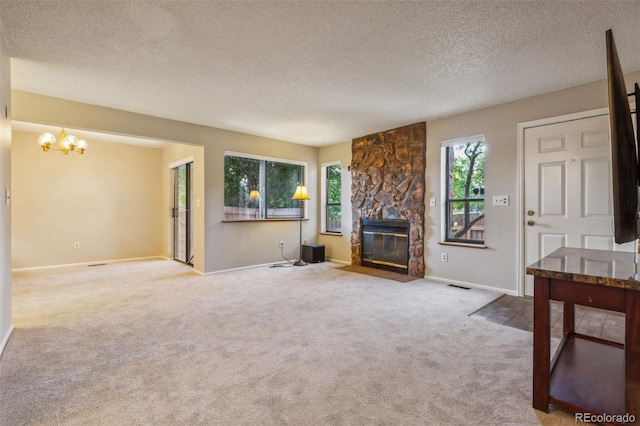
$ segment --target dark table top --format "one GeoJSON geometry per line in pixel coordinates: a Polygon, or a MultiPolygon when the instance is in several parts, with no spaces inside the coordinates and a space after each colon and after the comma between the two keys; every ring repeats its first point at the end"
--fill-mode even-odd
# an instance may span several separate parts
{"type": "Polygon", "coordinates": [[[629,252],[622,252],[565,247],[557,250],[526,268],[526,273],[531,275],[598,285],[636,290],[640,290],[640,282],[638,272],[639,268],[634,262],[634,254],[629,252]]]}

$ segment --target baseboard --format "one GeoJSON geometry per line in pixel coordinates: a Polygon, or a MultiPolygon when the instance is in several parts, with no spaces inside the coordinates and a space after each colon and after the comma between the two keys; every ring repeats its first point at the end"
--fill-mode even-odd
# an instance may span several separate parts
{"type": "Polygon", "coordinates": [[[53,265],[40,266],[34,267],[20,268],[12,269],[12,272],[27,271],[42,270],[60,268],[64,267],[79,266],[86,266],[100,264],[107,264],[123,262],[160,259],[165,260],[171,260],[163,255],[158,255],[154,256],[120,259],[102,260],[88,262],[76,263],[53,265]]]}
{"type": "Polygon", "coordinates": [[[351,262],[349,261],[345,261],[337,259],[327,258],[325,259],[330,262],[339,264],[349,266],[347,265],[351,265],[351,262]]]}
{"type": "Polygon", "coordinates": [[[432,276],[425,276],[424,279],[431,280],[448,284],[452,284],[460,286],[490,291],[503,293],[514,296],[518,296],[517,290],[509,290],[473,283],[455,280],[432,276]]]}
{"type": "Polygon", "coordinates": [[[12,333],[14,330],[14,326],[11,324],[9,329],[7,333],[0,344],[0,357],[1,359],[4,350],[12,333]]]}

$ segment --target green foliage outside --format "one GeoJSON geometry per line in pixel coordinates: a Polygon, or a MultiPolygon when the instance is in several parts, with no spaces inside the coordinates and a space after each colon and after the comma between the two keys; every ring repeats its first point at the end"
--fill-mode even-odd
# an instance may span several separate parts
{"type": "Polygon", "coordinates": [[[178,167],[177,169],[178,191],[178,206],[187,206],[187,185],[186,181],[187,177],[187,163],[178,167]]]}
{"type": "Polygon", "coordinates": [[[299,208],[299,201],[291,200],[297,184],[302,183],[302,166],[298,165],[266,161],[266,180],[267,184],[266,195],[267,208],[299,208]]]}
{"type": "Polygon", "coordinates": [[[341,165],[337,164],[336,165],[328,166],[326,170],[327,174],[326,180],[327,196],[327,219],[326,228],[328,232],[341,232],[341,215],[342,211],[341,204],[342,199],[341,186],[341,174],[342,170],[341,165]]]}
{"type": "MultiPolygon", "coordinates": [[[[450,210],[449,217],[451,221],[454,216],[462,217],[460,227],[452,236],[454,239],[463,237],[472,226],[484,218],[484,193],[485,183],[484,179],[485,165],[485,141],[478,141],[474,143],[459,145],[449,148],[449,160],[452,165],[449,172],[449,200],[462,200],[457,202],[450,203],[450,210]]],[[[448,229],[452,227],[451,222],[448,229]]]]}
{"type": "Polygon", "coordinates": [[[330,220],[341,220],[341,203],[342,199],[341,188],[341,167],[339,164],[327,167],[327,205],[337,205],[338,208],[329,209],[329,214],[328,216],[330,220]]]}
{"type": "Polygon", "coordinates": [[[230,207],[249,207],[249,192],[253,189],[258,189],[260,181],[260,161],[246,158],[230,156],[224,156],[224,168],[225,172],[224,183],[224,205],[230,207]]]}
{"type": "Polygon", "coordinates": [[[288,208],[299,208],[299,203],[292,199],[297,184],[302,182],[303,174],[303,166],[299,165],[230,156],[225,156],[224,161],[224,206],[229,207],[257,208],[261,202],[269,209],[288,208]],[[251,190],[259,190],[261,199],[250,199],[251,190]]]}
{"type": "MultiPolygon", "coordinates": [[[[453,147],[454,153],[450,191],[450,199],[484,198],[484,191],[485,184],[484,180],[485,164],[485,144],[483,140],[477,142],[453,147]]],[[[455,210],[462,208],[462,204],[457,203],[455,210]]]]}

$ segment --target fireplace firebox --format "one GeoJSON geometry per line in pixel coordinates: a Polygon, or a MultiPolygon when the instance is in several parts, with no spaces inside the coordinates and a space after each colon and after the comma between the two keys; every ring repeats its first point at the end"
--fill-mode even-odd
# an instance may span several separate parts
{"type": "Polygon", "coordinates": [[[375,268],[388,270],[404,274],[408,274],[409,245],[409,237],[410,223],[404,220],[390,219],[385,220],[363,220],[362,227],[362,254],[361,265],[375,268]]]}

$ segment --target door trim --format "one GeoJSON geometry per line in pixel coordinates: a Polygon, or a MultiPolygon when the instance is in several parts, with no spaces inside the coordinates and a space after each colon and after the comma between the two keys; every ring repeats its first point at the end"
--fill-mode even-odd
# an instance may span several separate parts
{"type": "Polygon", "coordinates": [[[170,225],[170,247],[172,259],[194,267],[193,238],[193,210],[192,206],[193,190],[193,156],[189,156],[182,159],[170,163],[169,174],[170,203],[172,212],[170,225]],[[185,167],[186,190],[186,224],[185,259],[183,260],[176,257],[178,253],[178,228],[179,216],[177,213],[179,209],[178,193],[179,193],[178,175],[180,167],[185,167]]]}
{"type": "Polygon", "coordinates": [[[525,223],[524,200],[524,167],[525,163],[524,152],[525,130],[531,128],[594,117],[599,116],[606,115],[610,112],[608,107],[602,108],[575,113],[518,123],[517,128],[517,209],[518,214],[517,223],[518,223],[516,236],[517,242],[517,257],[518,261],[517,274],[517,292],[518,296],[525,296],[525,270],[527,265],[525,265],[525,250],[524,229],[525,223]]]}
{"type": "Polygon", "coordinates": [[[168,167],[170,170],[191,162],[194,162],[194,157],[195,156],[192,155],[188,156],[170,163],[169,163],[168,167]]]}
{"type": "MultiPolygon", "coordinates": [[[[168,194],[167,194],[169,202],[167,206],[167,210],[174,207],[175,186],[173,169],[183,165],[194,161],[194,155],[190,155],[168,163],[167,169],[169,170],[168,177],[168,194]]],[[[172,217],[166,230],[167,234],[167,251],[170,259],[175,259],[175,238],[173,217],[172,217]]]]}

